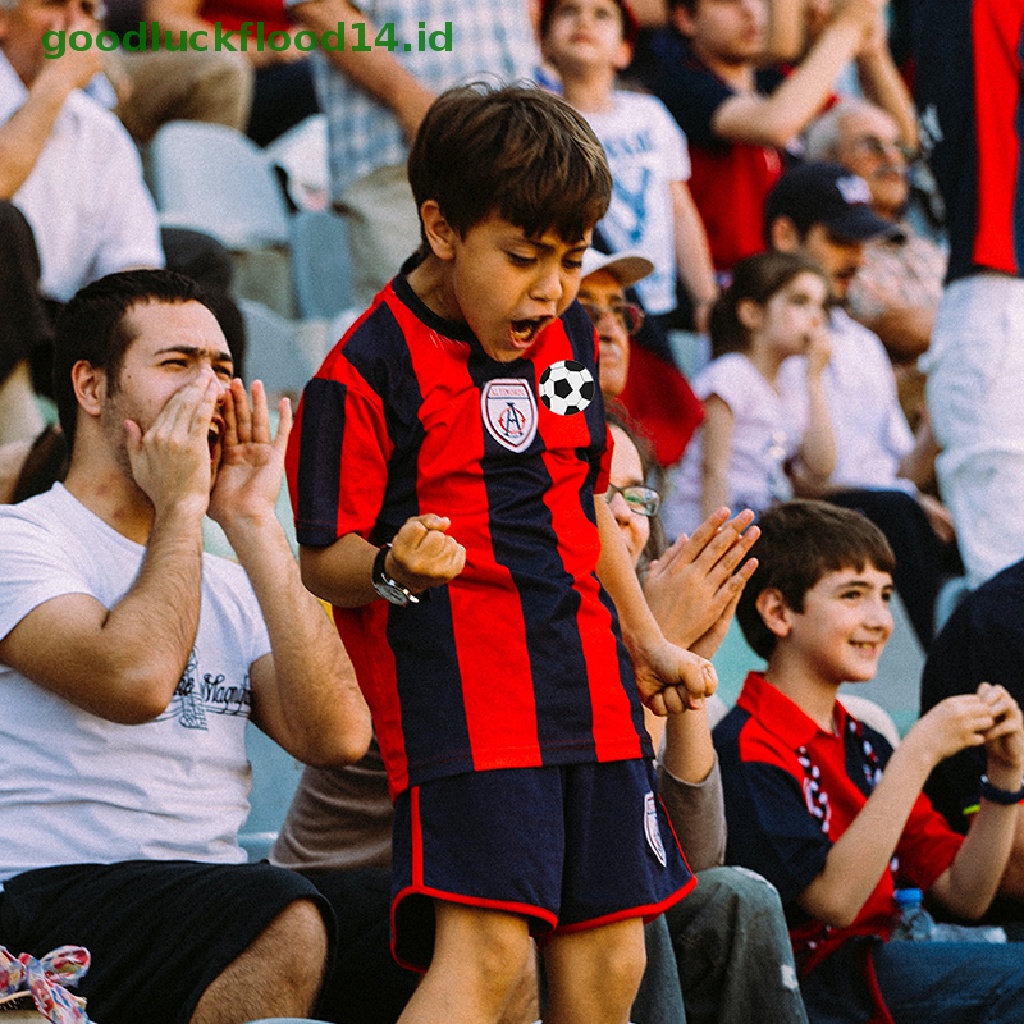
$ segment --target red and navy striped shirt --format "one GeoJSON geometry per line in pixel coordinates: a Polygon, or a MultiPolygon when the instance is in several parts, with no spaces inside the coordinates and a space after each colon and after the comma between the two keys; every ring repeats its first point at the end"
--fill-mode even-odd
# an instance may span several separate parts
{"type": "Polygon", "coordinates": [[[951,251],[946,281],[952,282],[981,268],[1021,276],[1024,257],[1024,176],[1022,172],[1022,52],[1024,48],[1024,0],[918,0],[914,13],[915,53],[915,95],[925,130],[938,139],[930,161],[946,204],[951,251]]]}
{"type": "Polygon", "coordinates": [[[373,714],[393,796],[410,785],[469,771],[626,759],[651,755],[629,657],[620,638],[614,606],[594,575],[600,548],[593,497],[606,489],[610,447],[597,380],[595,330],[578,303],[543,331],[527,354],[511,362],[492,361],[468,328],[435,316],[400,276],[385,288],[328,357],[303,394],[288,451],[287,468],[300,544],[324,547],[353,531],[376,545],[388,542],[409,517],[430,512],[451,517],[450,534],[468,550],[464,572],[447,585],[429,589],[420,604],[397,608],[380,599],[357,609],[334,608],[334,618],[373,714]],[[541,401],[538,384],[546,367],[565,361],[581,364],[594,379],[594,397],[582,412],[558,416],[541,401]]]}

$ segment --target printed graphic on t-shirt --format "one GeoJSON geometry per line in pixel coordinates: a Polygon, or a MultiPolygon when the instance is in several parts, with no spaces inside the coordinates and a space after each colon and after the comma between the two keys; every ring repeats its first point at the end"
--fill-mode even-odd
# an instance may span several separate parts
{"type": "Polygon", "coordinates": [[[166,711],[156,721],[176,719],[183,728],[207,731],[207,714],[249,717],[251,704],[251,693],[249,675],[245,674],[240,685],[227,682],[225,675],[210,672],[204,673],[200,680],[196,651],[193,647],[184,671],[166,711]]]}

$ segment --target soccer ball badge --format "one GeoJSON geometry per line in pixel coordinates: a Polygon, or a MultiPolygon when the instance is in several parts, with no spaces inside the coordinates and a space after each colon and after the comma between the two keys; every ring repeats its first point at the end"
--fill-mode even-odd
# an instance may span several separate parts
{"type": "Polygon", "coordinates": [[[547,408],[558,415],[568,416],[585,410],[595,395],[595,382],[592,374],[585,366],[578,362],[570,360],[562,360],[552,364],[543,371],[539,384],[539,393],[541,400],[547,408]]]}

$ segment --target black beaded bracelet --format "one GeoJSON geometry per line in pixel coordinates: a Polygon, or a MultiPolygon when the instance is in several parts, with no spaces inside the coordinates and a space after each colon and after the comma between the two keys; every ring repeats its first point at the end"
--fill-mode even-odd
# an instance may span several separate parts
{"type": "Polygon", "coordinates": [[[979,789],[980,797],[992,803],[1004,806],[1012,806],[1024,800],[1024,784],[1016,791],[1010,791],[994,786],[989,780],[987,775],[982,774],[979,789]]]}

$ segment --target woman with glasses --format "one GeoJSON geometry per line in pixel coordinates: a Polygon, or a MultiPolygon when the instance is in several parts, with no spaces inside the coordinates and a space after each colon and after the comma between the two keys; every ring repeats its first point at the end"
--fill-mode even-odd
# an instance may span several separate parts
{"type": "MultiPolygon", "coordinates": [[[[726,832],[719,768],[712,742],[708,706],[660,719],[646,718],[659,753],[659,790],[688,863],[697,874],[698,885],[682,902],[646,927],[647,967],[630,1019],[661,1024],[744,1024],[755,1020],[769,1024],[805,1024],[807,1018],[798,989],[783,912],[776,892],[757,875],[723,866],[726,832]],[[792,972],[793,987],[785,985],[787,964],[792,972]]],[[[710,659],[730,626],[738,596],[755,565],[744,559],[758,533],[748,509],[730,520],[726,508],[719,509],[688,538],[682,537],[667,551],[659,517],[660,494],[652,484],[652,464],[643,445],[615,415],[609,417],[614,445],[609,488],[605,494],[630,555],[644,581],[645,597],[666,636],[710,659]]]]}

